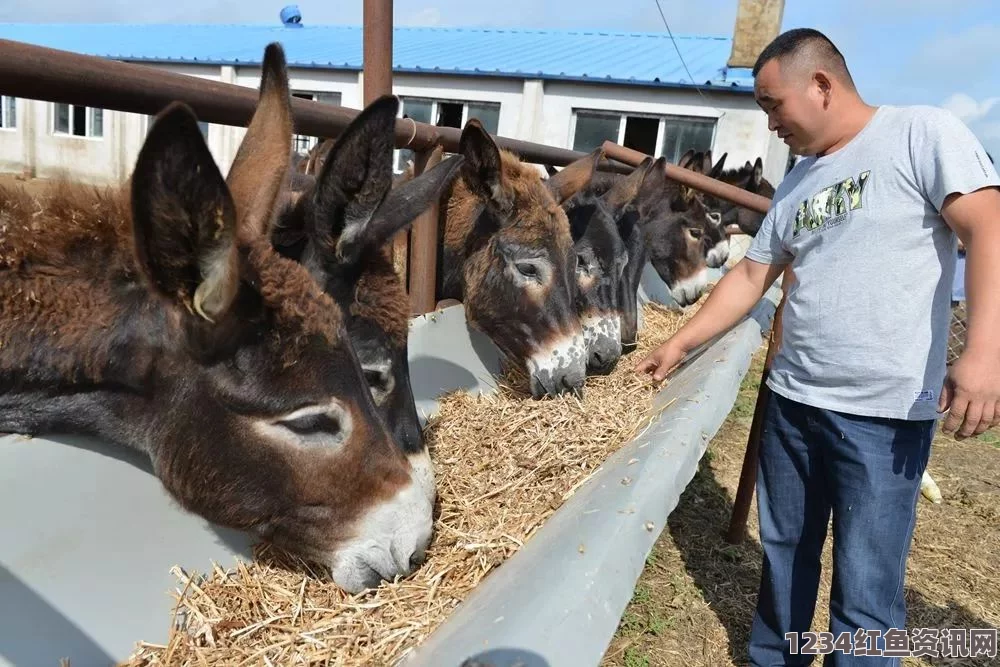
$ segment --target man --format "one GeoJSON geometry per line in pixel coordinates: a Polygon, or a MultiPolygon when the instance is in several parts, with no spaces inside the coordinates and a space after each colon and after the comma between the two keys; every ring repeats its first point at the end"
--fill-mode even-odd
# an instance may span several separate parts
{"type": "Polygon", "coordinates": [[[1000,177],[979,142],[951,113],[931,107],[873,107],[862,101],[840,52],[823,34],[803,28],[781,34],[762,52],[754,68],[756,99],[774,130],[794,152],[804,156],[778,187],[771,207],[745,258],[722,278],[698,312],[681,330],[635,366],[659,382],[693,348],[742,319],[789,264],[793,274],[783,313],[783,339],[766,383],[773,391],[764,420],[757,487],[763,570],[749,648],[752,665],[808,664],[813,656],[796,655],[785,634],[810,631],[820,575],[820,558],[831,512],[833,519],[833,572],[829,629],[847,651],[827,655],[824,665],[898,664],[898,657],[858,657],[859,649],[887,647],[880,635],[867,639],[856,632],[905,628],[904,575],[915,519],[915,504],[938,417],[948,411],[943,428],[965,438],[993,426],[1000,416],[1000,177]],[[956,233],[967,249],[968,346],[953,366],[946,367],[951,286],[956,256],[956,233]]]}

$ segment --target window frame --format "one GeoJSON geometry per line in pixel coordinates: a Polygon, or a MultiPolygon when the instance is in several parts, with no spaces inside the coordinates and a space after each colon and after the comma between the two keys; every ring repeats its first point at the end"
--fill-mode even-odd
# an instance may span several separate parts
{"type": "MultiPolygon", "coordinates": [[[[301,99],[306,99],[313,101],[317,101],[317,95],[324,95],[337,96],[337,100],[334,106],[342,106],[343,102],[343,92],[338,90],[308,90],[304,89],[300,90],[297,89],[290,92],[291,96],[301,99]],[[306,94],[311,97],[306,98],[306,94]]],[[[307,155],[319,142],[319,138],[311,135],[293,134],[293,151],[301,155],[307,155]],[[299,150],[304,146],[304,151],[299,150]]],[[[324,100],[323,104],[330,104],[332,103],[324,100]]]]}
{"type": "Polygon", "coordinates": [[[12,131],[17,130],[18,126],[17,122],[18,118],[18,98],[14,96],[0,95],[0,130],[12,131]],[[8,116],[9,105],[13,106],[13,119],[11,122],[8,116]]]}
{"type": "Polygon", "coordinates": [[[62,103],[51,103],[51,132],[53,136],[59,137],[92,140],[99,141],[104,139],[106,135],[106,129],[110,116],[106,115],[106,110],[102,108],[62,103]],[[84,128],[84,134],[74,134],[75,124],[75,115],[74,108],[79,107],[85,109],[84,128]],[[65,106],[68,110],[68,129],[64,132],[56,128],[59,106],[65,106]],[[101,111],[101,134],[97,135],[93,133],[95,113],[101,111]]]}
{"type": "Polygon", "coordinates": [[[714,150],[718,132],[718,125],[719,117],[710,115],[690,115],[670,113],[637,112],[599,109],[584,107],[572,107],[568,141],[566,145],[571,149],[575,146],[578,114],[612,117],[617,116],[619,123],[617,136],[615,143],[623,145],[628,117],[658,119],[657,133],[653,157],[658,158],[662,156],[667,121],[694,122],[712,122],[712,135],[709,150],[714,150]]]}
{"type": "MultiPolygon", "coordinates": [[[[460,125],[464,127],[467,123],[469,118],[469,105],[495,106],[497,111],[497,129],[491,132],[489,128],[485,128],[491,135],[495,135],[499,132],[500,116],[502,109],[502,102],[487,100],[442,98],[430,97],[418,95],[399,95],[401,103],[396,117],[402,119],[404,114],[407,101],[431,103],[431,116],[432,122],[439,116],[439,104],[462,104],[462,117],[460,125]]],[[[393,156],[393,170],[396,175],[403,173],[403,166],[401,162],[401,149],[394,149],[393,156]]],[[[450,154],[446,154],[442,157],[446,157],[450,154]]]]}

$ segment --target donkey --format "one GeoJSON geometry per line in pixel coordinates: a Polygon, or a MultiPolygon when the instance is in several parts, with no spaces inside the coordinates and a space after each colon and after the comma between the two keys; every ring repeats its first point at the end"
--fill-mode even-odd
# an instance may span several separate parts
{"type": "MultiPolygon", "coordinates": [[[[691,190],[666,177],[664,169],[667,159],[647,157],[629,176],[613,173],[600,172],[592,180],[587,189],[605,199],[612,190],[618,189],[618,194],[613,198],[620,234],[628,249],[630,270],[636,271],[635,286],[646,262],[651,264],[677,303],[684,307],[696,302],[702,295],[708,283],[709,257],[724,239],[717,214],[706,210],[699,197],[691,190]],[[642,259],[636,255],[641,249],[642,259]],[[632,238],[639,231],[641,236],[632,238]]],[[[728,249],[719,257],[723,263],[728,257],[728,249]]],[[[623,340],[634,340],[625,335],[623,322],[623,340]]]]}
{"type": "MultiPolygon", "coordinates": [[[[621,355],[621,331],[622,313],[619,306],[621,283],[629,255],[617,228],[613,210],[603,199],[588,188],[584,188],[561,205],[568,219],[576,257],[575,305],[582,324],[587,356],[587,372],[597,374],[608,374],[615,368],[621,355]]],[[[598,148],[588,156],[569,165],[563,170],[564,178],[571,177],[574,170],[584,171],[583,178],[595,172],[604,152],[598,148]]]]}
{"type": "Polygon", "coordinates": [[[183,508],[215,523],[246,531],[330,568],[334,582],[352,594],[411,571],[421,562],[432,533],[433,482],[427,455],[407,456],[396,447],[371,398],[345,330],[342,312],[302,266],[275,253],[267,230],[289,167],[292,125],[283,50],[275,43],[265,49],[258,106],[227,178],[219,172],[188,106],[174,102],[158,115],[142,147],[128,185],[119,191],[64,190],[36,203],[23,191],[0,190],[0,367],[0,430],[32,434],[68,431],[97,436],[147,453],[157,478],[183,508]]]}
{"type": "Polygon", "coordinates": [[[489,336],[507,360],[527,370],[534,398],[568,392],[581,393],[586,376],[586,349],[574,297],[575,254],[567,216],[560,206],[590,181],[587,169],[572,170],[543,181],[537,170],[507,151],[501,151],[477,119],[469,119],[462,133],[458,152],[465,157],[460,176],[446,192],[439,222],[443,246],[439,255],[438,301],[452,299],[463,302],[469,323],[489,336]]]}
{"type": "Polygon", "coordinates": [[[417,177],[393,186],[392,162],[394,141],[393,128],[400,100],[387,95],[373,102],[356,117],[327,153],[316,179],[281,212],[271,241],[282,255],[302,263],[342,310],[346,329],[373,397],[403,451],[410,456],[426,451],[410,382],[407,348],[409,325],[409,303],[404,287],[393,267],[389,241],[399,231],[406,228],[452,182],[465,158],[453,156],[417,177]]]}
{"type": "MultiPolygon", "coordinates": [[[[712,224],[705,227],[702,237],[706,256],[706,263],[709,268],[719,268],[724,266],[729,257],[729,239],[724,227],[721,214],[708,206],[705,199],[707,195],[695,189],[681,185],[680,190],[680,196],[675,202],[675,210],[686,209],[696,198],[706,210],[712,224]]],[[[721,166],[717,169],[713,168],[711,160],[711,151],[703,152],[696,152],[689,148],[677,163],[680,167],[718,179],[721,171],[721,166]]]]}
{"type": "MultiPolygon", "coordinates": [[[[752,165],[748,160],[742,167],[723,170],[728,153],[724,153],[719,160],[711,169],[713,177],[745,190],[772,199],[776,190],[763,176],[763,164],[759,156],[752,165]]],[[[719,213],[727,236],[734,234],[744,234],[755,236],[764,218],[763,214],[736,205],[724,199],[706,194],[702,197],[706,207],[719,213]]],[[[711,154],[709,151],[704,158],[707,163],[711,164],[711,154]]]]}

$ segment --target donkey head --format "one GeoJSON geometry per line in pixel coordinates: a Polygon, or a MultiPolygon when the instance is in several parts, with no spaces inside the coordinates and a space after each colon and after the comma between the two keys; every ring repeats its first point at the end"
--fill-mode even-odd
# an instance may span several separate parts
{"type": "Polygon", "coordinates": [[[279,252],[304,264],[342,310],[346,328],[375,402],[390,427],[399,446],[409,455],[424,452],[424,443],[410,382],[407,350],[409,307],[407,295],[388,254],[389,242],[396,233],[406,228],[452,181],[465,158],[453,156],[414,179],[393,186],[392,161],[394,123],[399,104],[397,97],[386,96],[375,101],[355,118],[326,155],[314,186],[301,194],[294,205],[283,212],[273,240],[279,252]]]}
{"type": "Polygon", "coordinates": [[[462,132],[459,151],[466,159],[449,204],[444,254],[461,266],[463,300],[469,322],[487,334],[510,361],[528,369],[533,396],[552,395],[568,391],[581,391],[586,377],[586,351],[581,324],[575,308],[576,255],[566,214],[559,205],[583,187],[589,178],[588,168],[566,169],[544,182],[534,168],[519,161],[516,156],[499,148],[477,120],[471,119],[462,132]]]}
{"type": "MultiPolygon", "coordinates": [[[[585,188],[563,204],[569,222],[577,259],[576,280],[576,307],[581,320],[587,353],[587,367],[590,372],[604,374],[611,372],[615,367],[621,355],[622,340],[621,335],[622,313],[620,296],[624,272],[629,259],[629,253],[617,229],[614,210],[593,190],[585,188]]],[[[573,169],[594,172],[604,152],[599,149],[588,156],[568,166],[564,171],[573,169]]]]}
{"type": "Polygon", "coordinates": [[[626,261],[617,287],[616,302],[621,324],[620,339],[623,352],[631,352],[637,345],[638,311],[637,294],[642,272],[649,258],[649,252],[640,218],[637,199],[642,191],[647,197],[650,190],[660,183],[665,163],[665,158],[655,159],[648,157],[627,177],[617,177],[607,182],[607,187],[602,194],[601,201],[615,223],[619,242],[624,246],[626,261]],[[651,184],[643,187],[648,178],[651,184]]]}
{"type": "MultiPolygon", "coordinates": [[[[680,185],[680,196],[674,204],[676,210],[685,210],[697,200],[707,211],[709,220],[712,224],[707,225],[702,236],[702,241],[706,258],[706,265],[710,268],[719,268],[725,264],[729,256],[729,241],[719,213],[707,206],[705,198],[706,194],[689,187],[680,185]]],[[[680,159],[678,166],[718,179],[721,172],[721,164],[713,168],[711,151],[697,153],[690,149],[680,159]]]]}
{"type": "MultiPolygon", "coordinates": [[[[727,153],[724,153],[712,169],[713,177],[750,192],[769,198],[773,197],[775,189],[763,176],[763,164],[759,156],[752,165],[748,160],[742,167],[724,170],[727,153]]],[[[764,218],[763,214],[738,206],[727,200],[706,194],[702,197],[706,207],[720,214],[723,227],[727,234],[747,234],[752,236],[756,234],[764,218]]]]}
{"type": "Polygon", "coordinates": [[[345,332],[340,310],[300,265],[273,252],[268,228],[289,169],[292,125],[284,55],[274,43],[266,48],[259,104],[227,179],[223,179],[198,129],[194,114],[184,104],[171,104],[155,120],[139,154],[130,183],[129,205],[102,210],[92,201],[66,216],[51,203],[38,214],[58,216],[47,225],[10,222],[28,263],[0,280],[2,300],[12,282],[37,287],[38,302],[0,317],[0,339],[24,341],[4,349],[0,367],[0,428],[34,432],[64,425],[146,451],[157,476],[181,506],[213,522],[251,532],[293,552],[329,566],[335,582],[352,593],[410,571],[421,560],[432,533],[433,480],[427,455],[406,456],[394,443],[373,402],[345,332]],[[44,277],[55,268],[63,278],[57,284],[44,277]]]}
{"type": "Polygon", "coordinates": [[[666,176],[661,167],[653,170],[643,178],[633,203],[638,213],[638,221],[642,228],[650,262],[661,279],[666,283],[673,298],[682,306],[690,305],[699,299],[708,283],[707,258],[709,251],[715,244],[710,240],[721,234],[717,218],[706,211],[700,197],[691,195],[679,184],[666,176]]]}

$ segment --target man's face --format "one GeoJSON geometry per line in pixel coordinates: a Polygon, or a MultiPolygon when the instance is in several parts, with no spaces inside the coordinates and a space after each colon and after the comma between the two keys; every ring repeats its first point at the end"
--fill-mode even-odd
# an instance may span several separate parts
{"type": "Polygon", "coordinates": [[[812,155],[820,151],[825,121],[826,98],[816,77],[796,68],[782,67],[778,59],[772,59],[763,66],[755,79],[755,97],[758,104],[767,115],[769,129],[776,132],[795,154],[812,155]]]}

